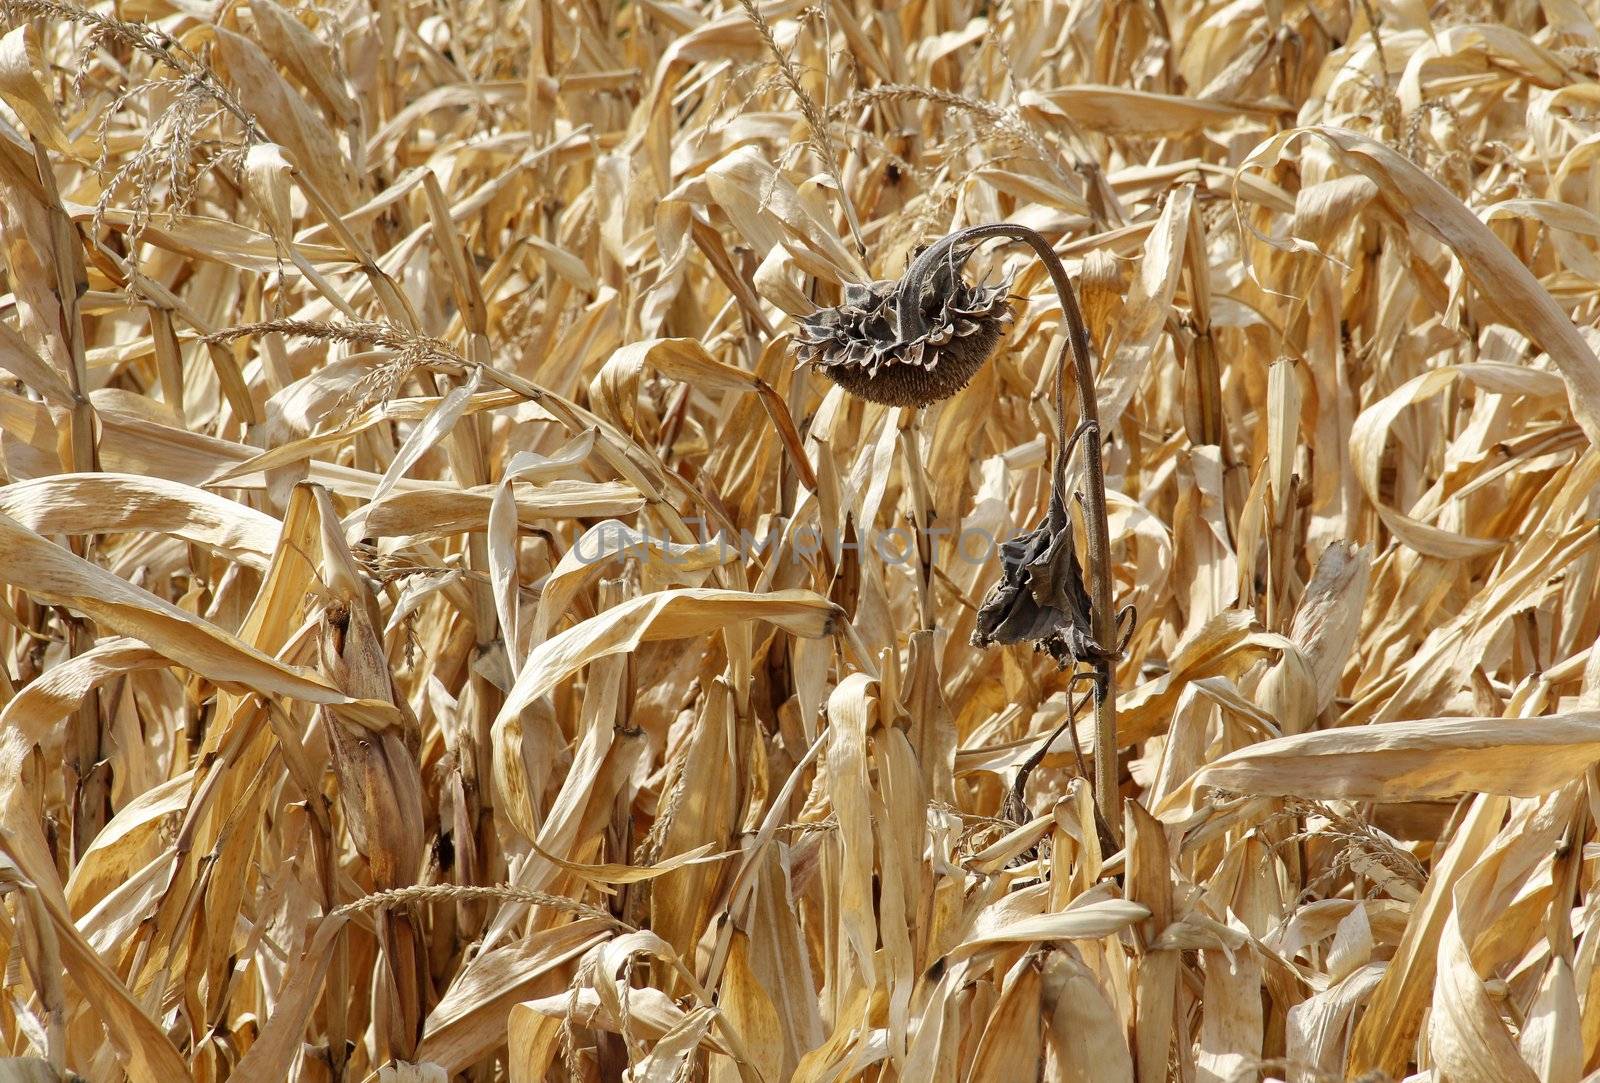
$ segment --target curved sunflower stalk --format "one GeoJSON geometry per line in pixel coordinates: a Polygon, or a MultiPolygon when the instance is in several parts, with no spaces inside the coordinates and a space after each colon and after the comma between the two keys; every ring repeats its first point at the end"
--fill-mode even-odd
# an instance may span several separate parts
{"type": "Polygon", "coordinates": [[[1002,574],[979,610],[974,646],[1032,642],[1064,667],[1088,664],[1093,681],[1096,743],[1093,781],[1097,807],[1112,838],[1119,838],[1118,773],[1115,708],[1115,664],[1124,641],[1113,605],[1103,466],[1094,374],[1089,337],[1074,290],[1059,257],[1040,233],[1016,223],[973,226],[948,235],[923,250],[900,279],[846,286],[844,302],[800,320],[797,355],[852,395],[891,406],[921,407],[948,397],[966,386],[995,351],[1011,319],[1008,279],[993,287],[967,285],[960,272],[980,242],[999,237],[1026,242],[1045,265],[1061,303],[1066,334],[1056,360],[1057,439],[1049,507],[1041,524],[1001,545],[1002,574]],[[1084,490],[1070,493],[1065,470],[1074,445],[1084,436],[1084,490]],[[1066,373],[1069,356],[1078,402],[1079,426],[1069,438],[1066,423],[1066,373]],[[1069,508],[1074,499],[1081,501],[1087,545],[1082,563],[1077,556],[1069,508]]]}

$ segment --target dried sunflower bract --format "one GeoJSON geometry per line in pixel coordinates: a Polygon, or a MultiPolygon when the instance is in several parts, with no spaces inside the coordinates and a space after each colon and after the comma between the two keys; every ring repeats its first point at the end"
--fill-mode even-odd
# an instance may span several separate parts
{"type": "Polygon", "coordinates": [[[823,309],[800,321],[796,348],[801,363],[812,363],[824,375],[854,395],[890,406],[921,407],[948,397],[962,389],[993,354],[1012,318],[1008,279],[995,286],[968,285],[960,275],[975,246],[956,247],[941,241],[922,252],[901,279],[847,285],[841,305],[823,309]]]}

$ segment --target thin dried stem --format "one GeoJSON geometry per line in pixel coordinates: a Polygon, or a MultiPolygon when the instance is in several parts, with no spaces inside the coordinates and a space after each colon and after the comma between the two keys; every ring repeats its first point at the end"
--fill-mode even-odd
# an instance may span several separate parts
{"type": "Polygon", "coordinates": [[[1059,157],[1033,127],[1014,111],[977,98],[937,88],[903,84],[883,84],[855,92],[829,109],[826,118],[833,121],[863,106],[896,101],[925,101],[974,116],[987,128],[1027,147],[1033,157],[1050,169],[1057,179],[1070,188],[1078,183],[1072,173],[1063,167],[1059,157]]]}
{"type": "Polygon", "coordinates": [[[520,888],[513,885],[475,885],[435,884],[411,886],[370,893],[336,908],[329,916],[340,917],[406,906],[418,902],[448,901],[455,902],[490,900],[522,902],[604,920],[626,929],[633,928],[603,909],[568,898],[520,888]]]}
{"type": "Polygon", "coordinates": [[[829,130],[829,119],[803,84],[793,57],[778,44],[772,27],[753,0],[738,1],[773,56],[779,70],[781,80],[797,98],[802,113],[811,132],[813,146],[835,188],[836,197],[842,208],[859,256],[865,262],[868,254],[857,213],[839,171],[836,147],[829,130]]]}

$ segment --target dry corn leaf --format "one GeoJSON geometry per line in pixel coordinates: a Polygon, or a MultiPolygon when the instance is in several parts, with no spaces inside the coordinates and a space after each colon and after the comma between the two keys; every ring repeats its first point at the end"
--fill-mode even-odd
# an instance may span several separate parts
{"type": "Polygon", "coordinates": [[[1391,147],[1349,129],[1319,126],[1285,131],[1253,150],[1241,168],[1269,167],[1280,158],[1288,144],[1302,135],[1316,134],[1338,149],[1345,161],[1379,186],[1381,195],[1404,221],[1420,226],[1455,253],[1495,311],[1546,350],[1564,378],[1573,415],[1593,443],[1600,440],[1600,359],[1544,286],[1458,198],[1391,147]]]}
{"type": "Polygon", "coordinates": [[[36,533],[73,535],[148,531],[172,536],[210,548],[249,567],[264,570],[278,543],[280,525],[276,519],[251,507],[195,487],[157,478],[104,472],[85,474],[61,474],[0,487],[0,511],[36,533]]]}
{"type": "Polygon", "coordinates": [[[186,667],[226,688],[287,696],[336,707],[350,719],[383,726],[393,709],[360,697],[350,698],[311,674],[268,657],[220,629],[44,540],[7,516],[0,514],[0,541],[9,559],[0,565],[0,577],[42,600],[76,609],[107,628],[143,642],[173,662],[186,667]]]}
{"type": "Polygon", "coordinates": [[[615,607],[546,640],[533,650],[499,714],[497,725],[501,725],[581,667],[599,658],[636,649],[640,643],[653,640],[690,638],[745,620],[764,620],[803,638],[822,638],[838,631],[838,607],[809,591],[780,591],[764,594],[702,588],[686,588],[653,593],[615,607]]]}
{"type": "Polygon", "coordinates": [[[1600,712],[1575,711],[1536,719],[1474,718],[1401,722],[1291,735],[1247,746],[1203,767],[1189,783],[1194,791],[1207,786],[1254,794],[1293,795],[1314,799],[1407,801],[1477,792],[1529,797],[1552,792],[1579,775],[1600,758],[1600,712]]]}

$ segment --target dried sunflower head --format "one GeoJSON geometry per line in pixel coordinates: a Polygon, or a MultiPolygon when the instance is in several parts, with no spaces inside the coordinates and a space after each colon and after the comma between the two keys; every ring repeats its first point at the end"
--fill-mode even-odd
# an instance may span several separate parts
{"type": "Polygon", "coordinates": [[[948,237],[923,251],[900,280],[847,285],[843,303],[801,319],[796,348],[801,363],[812,363],[823,374],[854,395],[886,405],[920,407],[951,396],[964,387],[993,354],[1012,316],[1008,298],[1010,279],[992,287],[967,285],[960,273],[976,246],[957,246],[948,237]]]}

